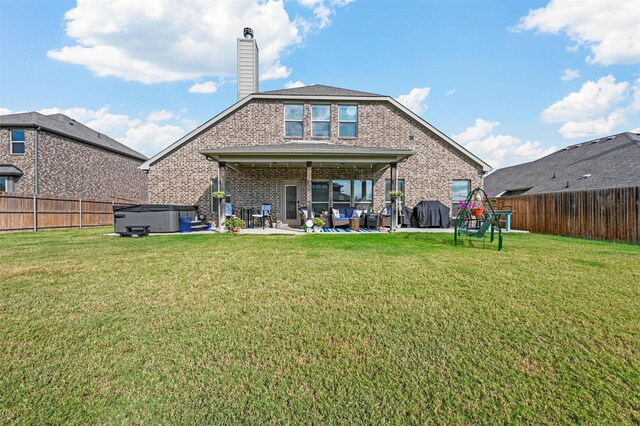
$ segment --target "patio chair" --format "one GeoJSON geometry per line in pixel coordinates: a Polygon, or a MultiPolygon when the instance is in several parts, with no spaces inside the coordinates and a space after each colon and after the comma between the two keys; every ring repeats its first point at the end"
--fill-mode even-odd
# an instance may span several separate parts
{"type": "Polygon", "coordinates": [[[378,229],[382,227],[391,227],[391,205],[387,205],[377,213],[367,215],[367,227],[370,228],[378,229]]]}
{"type": "MultiPolygon", "coordinates": [[[[300,222],[300,226],[302,227],[305,223],[307,219],[307,208],[305,207],[300,207],[298,210],[300,222]]],[[[312,220],[315,216],[315,213],[312,209],[311,214],[311,215],[312,220]]]]}
{"type": "Polygon", "coordinates": [[[270,224],[273,224],[272,216],[271,215],[272,205],[270,204],[262,204],[259,212],[254,214],[252,214],[253,225],[255,225],[255,220],[260,218],[262,225],[263,230],[265,227],[265,222],[267,218],[270,220],[270,224]]]}

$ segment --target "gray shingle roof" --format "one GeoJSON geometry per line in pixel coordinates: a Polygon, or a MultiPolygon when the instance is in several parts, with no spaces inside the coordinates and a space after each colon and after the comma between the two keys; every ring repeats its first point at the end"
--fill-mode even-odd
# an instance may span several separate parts
{"type": "Polygon", "coordinates": [[[23,175],[23,174],[22,170],[15,166],[11,164],[0,164],[0,176],[17,176],[19,177],[23,175]]]}
{"type": "Polygon", "coordinates": [[[94,130],[80,123],[65,115],[61,114],[44,115],[37,112],[27,112],[0,116],[0,127],[41,127],[46,130],[92,145],[133,158],[143,161],[147,160],[146,156],[109,137],[94,130]]]}
{"type": "Polygon", "coordinates": [[[522,164],[497,170],[484,178],[484,187],[487,192],[497,195],[507,191],[527,190],[522,193],[528,194],[603,188],[634,186],[640,186],[640,134],[627,132],[569,146],[537,160],[522,164]]]}
{"type": "Polygon", "coordinates": [[[273,90],[271,91],[259,92],[259,94],[268,95],[284,95],[307,96],[334,96],[357,97],[380,97],[385,95],[377,94],[329,86],[323,85],[316,84],[312,85],[287,89],[273,90]]]}

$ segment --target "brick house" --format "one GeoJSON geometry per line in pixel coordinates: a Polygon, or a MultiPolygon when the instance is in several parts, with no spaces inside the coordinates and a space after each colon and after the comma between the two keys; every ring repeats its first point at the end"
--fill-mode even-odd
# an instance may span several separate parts
{"type": "Polygon", "coordinates": [[[482,185],[484,173],[491,167],[390,96],[319,85],[263,92],[257,88],[257,44],[245,30],[245,39],[238,39],[238,101],[141,165],[149,174],[149,201],[153,203],[197,204],[202,213],[216,217],[215,212],[222,210],[211,196],[212,191],[222,187],[227,194],[222,204],[230,202],[236,207],[258,207],[264,203],[272,204],[274,217],[284,224],[299,226],[298,207],[307,206],[310,212],[349,206],[379,210],[389,203],[390,187],[405,192],[404,204],[412,206],[422,200],[438,200],[450,207],[460,193],[482,185]]]}
{"type": "Polygon", "coordinates": [[[147,157],[103,134],[91,129],[76,121],[62,114],[45,115],[35,112],[27,112],[0,116],[0,191],[28,194],[43,194],[67,197],[107,199],[113,197],[147,200],[147,176],[139,167],[147,157]]]}

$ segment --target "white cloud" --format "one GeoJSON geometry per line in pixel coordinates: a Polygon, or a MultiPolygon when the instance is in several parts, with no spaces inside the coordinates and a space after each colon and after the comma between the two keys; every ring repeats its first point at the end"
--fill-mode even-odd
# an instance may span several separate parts
{"type": "Polygon", "coordinates": [[[445,93],[445,97],[446,95],[447,97],[451,96],[456,93],[456,89],[455,88],[454,89],[450,89],[445,93]]]}
{"type": "Polygon", "coordinates": [[[580,77],[580,72],[577,70],[566,68],[561,78],[562,81],[569,81],[576,78],[580,77]]]}
{"type": "Polygon", "coordinates": [[[0,115],[12,114],[11,113],[13,112],[11,110],[6,108],[0,107],[0,115]]]}
{"type": "Polygon", "coordinates": [[[598,1],[552,0],[544,7],[529,11],[513,29],[518,30],[536,30],[541,33],[564,34],[575,43],[571,50],[577,50],[578,47],[583,46],[590,49],[591,53],[587,58],[588,62],[606,65],[617,64],[631,64],[640,63],[640,2],[636,0],[617,0],[613,3],[608,1],[598,1]]]}
{"type": "Polygon", "coordinates": [[[560,134],[566,139],[583,138],[612,134],[616,128],[625,122],[625,115],[622,110],[612,111],[606,118],[600,118],[588,120],[576,121],[568,121],[563,124],[559,130],[560,134]]]}
{"type": "Polygon", "coordinates": [[[411,110],[417,114],[421,114],[427,111],[428,107],[426,100],[430,92],[430,87],[425,87],[421,88],[414,88],[407,94],[402,95],[398,96],[397,100],[411,110]]]}
{"type": "Polygon", "coordinates": [[[301,87],[305,86],[305,85],[302,81],[298,80],[299,81],[290,81],[283,86],[287,89],[301,87]]]}
{"type": "Polygon", "coordinates": [[[619,103],[627,96],[629,83],[625,82],[616,83],[615,76],[609,75],[595,81],[586,81],[578,92],[573,92],[545,109],[542,113],[543,120],[547,122],[557,122],[581,119],[586,119],[595,118],[601,115],[619,103]]]}
{"type": "Polygon", "coordinates": [[[171,112],[164,109],[161,110],[152,112],[147,115],[146,120],[150,122],[160,122],[169,120],[173,118],[175,114],[171,112]]]}
{"type": "Polygon", "coordinates": [[[637,128],[636,128],[630,131],[633,133],[640,133],[640,127],[639,127],[637,128]]]}
{"type": "Polygon", "coordinates": [[[191,86],[188,90],[189,94],[190,93],[211,94],[216,92],[219,89],[216,83],[212,81],[208,81],[203,83],[197,83],[191,86]]]}
{"type": "Polygon", "coordinates": [[[299,4],[308,8],[312,9],[315,20],[313,23],[309,23],[304,27],[308,30],[312,27],[319,29],[325,28],[327,26],[331,23],[331,16],[335,14],[336,7],[343,7],[355,0],[331,0],[327,1],[323,0],[298,0],[299,4]]]}
{"type": "Polygon", "coordinates": [[[499,168],[531,161],[554,152],[556,147],[545,148],[538,141],[523,141],[516,137],[509,135],[492,134],[494,129],[499,126],[499,122],[485,120],[477,117],[473,126],[466,129],[457,135],[453,135],[453,139],[459,142],[467,149],[484,160],[495,169],[499,168]]]}
{"type": "Polygon", "coordinates": [[[631,88],[628,82],[617,82],[611,74],[596,81],[586,81],[578,92],[573,92],[551,105],[542,112],[542,119],[547,122],[554,123],[563,123],[559,130],[560,134],[567,139],[595,137],[614,133],[640,110],[640,79],[636,80],[631,88]]]}
{"type": "Polygon", "coordinates": [[[115,114],[110,112],[110,107],[106,106],[96,110],[78,107],[63,109],[57,107],[42,109],[37,112],[47,115],[59,113],[64,114],[93,129],[106,135],[148,156],[152,156],[165,147],[174,142],[187,133],[187,129],[194,128],[192,121],[166,110],[154,111],[150,113],[143,119],[133,118],[125,114],[115,114]],[[170,120],[170,123],[158,124],[170,120]]]}
{"type": "Polygon", "coordinates": [[[260,66],[263,79],[287,77],[292,71],[281,62],[289,52],[300,45],[308,31],[326,26],[337,8],[347,2],[333,1],[313,2],[311,16],[291,19],[285,9],[285,3],[280,0],[191,0],[187,2],[180,0],[77,0],[76,6],[65,14],[67,36],[74,40],[76,44],[51,50],[46,54],[53,59],[85,66],[97,76],[110,76],[148,84],[168,81],[191,80],[206,77],[228,78],[235,75],[236,59],[236,38],[242,36],[242,27],[253,27],[260,49],[260,66]]]}

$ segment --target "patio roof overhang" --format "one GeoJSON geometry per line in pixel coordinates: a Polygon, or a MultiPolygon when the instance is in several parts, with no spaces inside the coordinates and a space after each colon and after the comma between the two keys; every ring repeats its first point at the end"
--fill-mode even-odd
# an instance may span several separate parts
{"type": "Polygon", "coordinates": [[[321,142],[296,141],[280,144],[243,146],[206,149],[199,151],[211,161],[225,162],[228,167],[234,168],[257,167],[306,167],[308,162],[312,162],[314,167],[338,168],[343,167],[361,167],[379,170],[386,168],[392,163],[402,162],[414,155],[415,151],[410,150],[387,148],[354,146],[321,142]]]}

